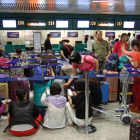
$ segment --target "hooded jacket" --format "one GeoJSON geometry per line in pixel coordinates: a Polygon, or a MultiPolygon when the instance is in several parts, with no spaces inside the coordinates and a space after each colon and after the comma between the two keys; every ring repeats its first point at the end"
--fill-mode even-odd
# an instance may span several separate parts
{"type": "Polygon", "coordinates": [[[14,101],[10,103],[9,108],[10,115],[12,119],[11,120],[9,124],[9,128],[10,127],[14,125],[21,124],[29,124],[35,127],[36,128],[38,127],[34,120],[39,115],[37,106],[31,102],[26,100],[24,100],[17,102],[18,101],[14,101]]]}
{"type": "Polygon", "coordinates": [[[65,120],[66,122],[65,113],[65,105],[67,101],[68,100],[64,97],[59,95],[51,96],[50,96],[46,98],[46,93],[43,93],[42,97],[41,98],[41,103],[46,106],[48,106],[44,119],[43,118],[44,124],[43,122],[44,127],[56,129],[54,128],[60,128],[65,127],[65,120]]]}

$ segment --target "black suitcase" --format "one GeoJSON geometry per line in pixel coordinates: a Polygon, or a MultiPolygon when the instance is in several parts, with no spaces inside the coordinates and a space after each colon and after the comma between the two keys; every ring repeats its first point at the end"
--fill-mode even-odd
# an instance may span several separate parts
{"type": "Polygon", "coordinates": [[[136,121],[139,120],[140,120],[140,117],[136,117],[136,118],[131,119],[130,126],[130,133],[129,140],[140,140],[140,122],[136,121]]]}

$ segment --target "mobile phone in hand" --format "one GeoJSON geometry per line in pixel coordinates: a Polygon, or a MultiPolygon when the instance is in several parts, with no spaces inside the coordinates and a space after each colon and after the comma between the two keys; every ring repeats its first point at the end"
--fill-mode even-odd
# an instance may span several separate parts
{"type": "MultiPolygon", "coordinates": [[[[0,101],[3,103],[7,100],[2,100],[4,101],[0,101]]],[[[9,103],[12,101],[9,99],[8,102],[9,103]]]]}
{"type": "Polygon", "coordinates": [[[50,88],[47,88],[47,95],[50,95],[50,88]]]}
{"type": "Polygon", "coordinates": [[[71,90],[72,89],[67,89],[68,94],[71,96],[73,96],[73,94],[71,90]]]}

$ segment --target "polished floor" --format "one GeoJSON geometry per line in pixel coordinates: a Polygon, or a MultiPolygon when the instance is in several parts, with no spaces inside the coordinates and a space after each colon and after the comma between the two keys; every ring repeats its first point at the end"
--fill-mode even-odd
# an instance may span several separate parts
{"type": "MultiPolygon", "coordinates": [[[[4,128],[7,126],[7,121],[1,122],[0,123],[0,140],[129,140],[129,126],[127,126],[123,125],[121,121],[118,119],[111,118],[104,115],[103,114],[99,115],[95,112],[94,115],[94,117],[92,121],[92,124],[97,127],[97,131],[91,134],[82,134],[76,131],[76,126],[71,127],[69,126],[64,127],[66,128],[54,130],[44,129],[40,126],[38,131],[34,134],[30,136],[22,137],[15,137],[10,134],[9,130],[6,131],[6,133],[3,133],[4,128]]],[[[119,103],[108,103],[109,106],[118,107],[119,103]]],[[[140,114],[136,114],[131,112],[130,113],[133,117],[138,116],[140,115],[140,114]]]]}

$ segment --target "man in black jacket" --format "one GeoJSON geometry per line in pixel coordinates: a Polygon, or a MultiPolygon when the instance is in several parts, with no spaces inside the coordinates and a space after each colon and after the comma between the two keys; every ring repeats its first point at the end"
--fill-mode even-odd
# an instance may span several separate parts
{"type": "Polygon", "coordinates": [[[47,39],[46,39],[44,44],[45,50],[46,53],[48,49],[51,49],[52,51],[51,41],[50,43],[51,35],[52,34],[48,34],[47,37],[47,39]]]}

